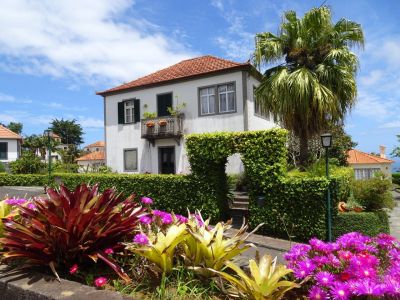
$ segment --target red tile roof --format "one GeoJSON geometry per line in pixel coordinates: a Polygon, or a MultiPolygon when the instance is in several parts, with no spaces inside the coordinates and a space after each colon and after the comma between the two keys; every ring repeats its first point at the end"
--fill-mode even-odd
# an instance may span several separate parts
{"type": "Polygon", "coordinates": [[[97,152],[92,152],[82,156],[82,157],[77,158],[76,161],[83,161],[100,160],[105,160],[105,153],[102,151],[95,151],[97,152]]]}
{"type": "Polygon", "coordinates": [[[369,154],[358,150],[353,149],[348,151],[348,155],[347,162],[350,164],[370,164],[389,163],[393,163],[394,161],[392,160],[369,154]]]}
{"type": "Polygon", "coordinates": [[[105,142],[103,141],[97,141],[97,142],[90,144],[84,147],[85,148],[100,147],[105,147],[105,142]]]}
{"type": "Polygon", "coordinates": [[[105,95],[109,93],[147,86],[151,86],[172,81],[179,80],[185,78],[190,78],[206,74],[215,73],[227,70],[234,69],[248,68],[252,66],[249,62],[243,63],[234,62],[209,55],[181,61],[174,65],[124,84],[101,92],[97,92],[98,95],[105,95]]]}
{"type": "Polygon", "coordinates": [[[0,126],[0,138],[11,139],[22,139],[22,137],[16,133],[1,125],[0,126]]]}

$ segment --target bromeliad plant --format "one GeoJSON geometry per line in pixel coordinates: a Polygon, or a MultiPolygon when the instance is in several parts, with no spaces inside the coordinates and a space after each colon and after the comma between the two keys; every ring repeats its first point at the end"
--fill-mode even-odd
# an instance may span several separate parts
{"type": "MultiPolygon", "coordinates": [[[[2,219],[7,218],[10,213],[11,213],[12,207],[12,206],[7,203],[7,200],[2,200],[4,201],[0,201],[0,219],[2,219]]],[[[0,237],[2,237],[4,233],[4,230],[2,221],[0,221],[0,237]]]]}
{"type": "Polygon", "coordinates": [[[5,236],[0,241],[6,250],[3,254],[3,261],[22,260],[28,265],[48,265],[59,280],[56,268],[62,268],[67,269],[70,265],[84,263],[88,258],[96,262],[99,259],[103,261],[110,267],[123,279],[128,283],[130,279],[111,257],[105,253],[105,250],[116,245],[125,238],[133,235],[132,231],[140,218],[144,213],[145,209],[134,202],[133,195],[125,199],[118,195],[114,189],[107,189],[102,194],[98,193],[98,184],[90,187],[83,183],[73,191],[69,191],[65,186],[60,186],[59,190],[47,189],[48,199],[42,199],[35,202],[35,207],[19,206],[19,217],[13,220],[9,219],[3,219],[5,230],[5,236]]]}
{"type": "Polygon", "coordinates": [[[230,283],[236,290],[230,292],[230,295],[236,297],[245,297],[246,299],[261,300],[275,300],[282,299],[285,294],[290,290],[299,287],[299,285],[284,278],[293,271],[282,265],[277,265],[276,258],[274,260],[270,255],[265,255],[259,260],[258,264],[254,259],[249,260],[250,275],[246,274],[241,268],[232,262],[229,261],[225,263],[226,267],[230,269],[236,273],[237,277],[234,276],[224,271],[209,270],[219,275],[230,283]]]}

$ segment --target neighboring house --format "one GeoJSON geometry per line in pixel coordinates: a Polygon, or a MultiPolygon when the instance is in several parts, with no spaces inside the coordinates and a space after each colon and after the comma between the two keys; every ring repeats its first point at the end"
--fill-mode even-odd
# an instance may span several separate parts
{"type": "Polygon", "coordinates": [[[14,161],[19,158],[21,150],[21,145],[22,137],[0,124],[0,162],[4,163],[8,163],[14,161]]]}
{"type": "Polygon", "coordinates": [[[373,177],[374,174],[379,171],[385,174],[389,178],[391,178],[393,160],[387,159],[385,153],[385,147],[380,145],[380,156],[370,154],[353,149],[348,152],[348,163],[354,170],[356,179],[367,179],[373,177]]]}
{"type": "Polygon", "coordinates": [[[105,164],[105,152],[103,151],[93,151],[95,152],[90,152],[76,159],[76,161],[79,166],[79,172],[82,172],[97,171],[99,167],[104,166],[105,164]]]}
{"type": "MultiPolygon", "coordinates": [[[[204,56],[182,61],[174,65],[130,82],[102,92],[96,93],[104,97],[106,158],[106,164],[116,172],[150,173],[189,173],[189,165],[185,151],[185,142],[183,136],[187,134],[223,131],[242,131],[273,128],[277,126],[269,117],[262,113],[259,106],[255,104],[253,92],[260,82],[261,75],[249,62],[239,63],[211,56],[204,56]],[[175,108],[183,103],[187,103],[181,114],[170,114],[168,107],[175,108]],[[144,119],[144,112],[155,113],[157,117],[150,119],[144,119]]],[[[244,170],[238,154],[229,159],[227,173],[236,173],[244,170]]]]}
{"type": "Polygon", "coordinates": [[[83,150],[86,152],[94,152],[105,151],[105,145],[104,141],[98,141],[96,142],[91,144],[84,147],[83,150]]]}

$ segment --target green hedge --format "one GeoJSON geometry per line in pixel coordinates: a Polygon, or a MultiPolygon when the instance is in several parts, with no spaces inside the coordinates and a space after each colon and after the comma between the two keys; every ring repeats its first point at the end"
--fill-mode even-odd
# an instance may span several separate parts
{"type": "MultiPolygon", "coordinates": [[[[220,211],[217,205],[207,197],[207,192],[202,189],[191,176],[177,175],[151,175],[153,174],[139,175],[107,174],[66,174],[52,174],[52,185],[55,185],[55,177],[58,177],[68,188],[72,189],[81,183],[99,183],[100,191],[110,187],[114,187],[119,191],[126,195],[134,193],[141,196],[147,196],[153,198],[155,202],[154,208],[163,210],[167,210],[186,215],[188,209],[192,211],[196,209],[201,210],[204,216],[210,217],[214,220],[218,219],[220,211]]],[[[48,176],[32,174],[28,175],[20,175],[0,174],[0,186],[6,185],[13,186],[44,186],[48,184],[48,176]]]]}
{"type": "Polygon", "coordinates": [[[375,236],[380,233],[389,233],[389,224],[387,212],[381,211],[375,212],[362,212],[358,213],[352,212],[340,213],[336,216],[333,227],[333,234],[335,238],[343,234],[350,232],[357,231],[370,236],[375,236]]]}
{"type": "Polygon", "coordinates": [[[393,173],[392,176],[392,182],[396,184],[400,185],[400,173],[393,173]]]}

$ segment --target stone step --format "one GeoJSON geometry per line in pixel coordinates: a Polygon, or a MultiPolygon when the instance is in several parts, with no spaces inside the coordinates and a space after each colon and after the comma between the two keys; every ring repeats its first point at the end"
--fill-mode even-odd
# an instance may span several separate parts
{"type": "Polygon", "coordinates": [[[249,203],[249,199],[247,198],[233,198],[233,202],[236,203],[249,203]]]}
{"type": "Polygon", "coordinates": [[[232,209],[235,209],[248,210],[249,207],[249,203],[243,202],[233,202],[231,206],[232,209]]]}

